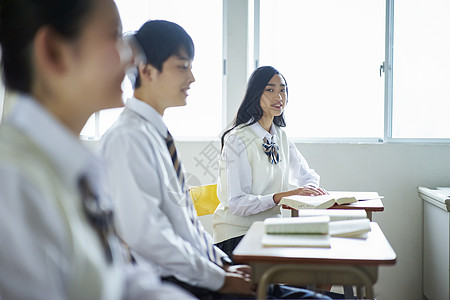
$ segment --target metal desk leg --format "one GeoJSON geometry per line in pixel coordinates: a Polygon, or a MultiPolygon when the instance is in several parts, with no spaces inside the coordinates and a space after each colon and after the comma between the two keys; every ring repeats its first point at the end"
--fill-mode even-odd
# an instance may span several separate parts
{"type": "MultiPolygon", "coordinates": [[[[274,265],[265,270],[259,281],[257,293],[258,299],[266,299],[267,286],[272,283],[277,283],[281,282],[295,284],[295,283],[299,284],[308,285],[312,283],[312,279],[306,279],[296,282],[292,280],[297,276],[285,276],[292,273],[301,274],[308,274],[309,277],[314,278],[324,278],[322,274],[328,274],[332,273],[337,274],[348,274],[358,278],[356,285],[361,285],[365,287],[366,297],[371,300],[374,296],[373,286],[374,282],[369,275],[356,267],[346,266],[321,266],[319,265],[315,266],[297,265],[274,265]]],[[[363,295],[359,295],[363,291],[359,288],[358,295],[359,299],[363,295]]],[[[318,283],[328,283],[326,279],[324,281],[320,280],[318,283]]]]}
{"type": "Polygon", "coordinates": [[[343,287],[344,291],[344,295],[345,299],[352,299],[356,298],[354,296],[353,286],[344,285],[343,287]]]}

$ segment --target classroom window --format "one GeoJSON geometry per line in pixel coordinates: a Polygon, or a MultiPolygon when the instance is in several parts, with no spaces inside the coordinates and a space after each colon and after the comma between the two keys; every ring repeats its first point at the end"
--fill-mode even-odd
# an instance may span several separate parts
{"type": "Polygon", "coordinates": [[[392,138],[450,138],[450,19],[450,2],[442,0],[430,0],[426,1],[414,0],[394,2],[394,41],[393,82],[393,115],[392,138]]]}
{"type": "MultiPolygon", "coordinates": [[[[196,80],[191,86],[187,100],[187,106],[167,109],[164,115],[164,119],[172,134],[176,137],[217,137],[221,130],[222,86],[222,1],[200,0],[167,0],[163,1],[155,0],[115,0],[121,17],[124,32],[139,30],[141,25],[150,19],[160,19],[172,21],[183,27],[193,39],[195,46],[195,55],[193,63],[193,73],[196,80]]],[[[91,117],[81,134],[98,138],[114,123],[122,109],[104,110],[91,117]]],[[[127,79],[123,83],[124,101],[133,94],[131,85],[127,79]]]]}
{"type": "Polygon", "coordinates": [[[378,139],[383,137],[384,89],[384,77],[380,76],[379,66],[384,61],[385,51],[385,9],[386,5],[384,1],[330,0],[260,0],[260,23],[259,65],[273,65],[285,76],[289,86],[289,101],[286,109],[287,133],[294,138],[343,138],[378,139]]]}

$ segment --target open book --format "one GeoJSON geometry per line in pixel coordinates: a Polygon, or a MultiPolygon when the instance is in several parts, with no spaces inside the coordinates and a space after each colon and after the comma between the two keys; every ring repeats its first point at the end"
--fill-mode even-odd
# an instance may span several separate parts
{"type": "Polygon", "coordinates": [[[313,216],[313,217],[299,218],[268,218],[264,220],[265,233],[270,234],[317,234],[319,235],[328,234],[329,228],[330,216],[313,216]]]}
{"type": "Polygon", "coordinates": [[[336,221],[330,222],[329,227],[330,235],[334,237],[339,237],[356,238],[367,239],[367,233],[371,231],[370,224],[370,220],[366,218],[364,219],[349,220],[341,221],[336,221]]]}
{"type": "Polygon", "coordinates": [[[310,208],[323,209],[331,207],[335,205],[340,205],[353,203],[359,201],[375,199],[379,199],[383,197],[381,197],[375,192],[330,192],[326,195],[312,196],[307,196],[295,195],[281,198],[280,204],[283,204],[295,209],[300,210],[298,209],[310,208]]]}
{"type": "MultiPolygon", "coordinates": [[[[265,232],[263,236],[262,243],[264,247],[331,247],[330,237],[336,237],[366,239],[371,229],[369,219],[365,217],[365,210],[356,210],[356,215],[352,210],[346,219],[340,212],[336,214],[334,212],[329,215],[315,216],[305,216],[290,218],[269,218],[264,221],[265,232]],[[330,221],[331,217],[335,221],[330,221]]],[[[312,211],[322,212],[327,214],[329,210],[305,210],[312,211]]]]}
{"type": "Polygon", "coordinates": [[[297,234],[270,234],[264,233],[262,240],[262,245],[265,247],[312,247],[329,248],[331,247],[330,238],[328,234],[323,235],[297,234]]]}
{"type": "Polygon", "coordinates": [[[330,247],[329,225],[330,221],[330,216],[313,216],[315,217],[299,218],[271,218],[265,219],[264,223],[265,233],[262,240],[263,247],[330,247]]]}

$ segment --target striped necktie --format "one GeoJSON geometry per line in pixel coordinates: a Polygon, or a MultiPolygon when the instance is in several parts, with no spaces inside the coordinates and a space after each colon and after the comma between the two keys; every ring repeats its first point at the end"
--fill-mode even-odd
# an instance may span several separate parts
{"type": "MultiPolygon", "coordinates": [[[[135,261],[130,248],[122,238],[117,233],[114,223],[114,217],[113,206],[109,200],[109,199],[101,201],[99,195],[92,189],[87,176],[83,176],[78,180],[79,187],[82,197],[82,203],[85,214],[91,225],[95,230],[99,237],[105,252],[106,259],[108,263],[113,263],[114,248],[121,249],[122,254],[128,262],[135,263],[135,261]]],[[[115,252],[120,253],[117,250],[115,252]]]]}
{"type": "Polygon", "coordinates": [[[202,246],[203,250],[207,255],[210,261],[214,262],[218,265],[222,265],[219,253],[217,253],[217,250],[214,246],[210,238],[206,233],[198,218],[193,202],[185,185],[185,178],[183,173],[181,169],[181,164],[178,158],[173,138],[168,130],[166,141],[167,147],[169,151],[175,171],[180,182],[183,194],[185,198],[185,202],[187,209],[189,217],[197,232],[196,236],[198,243],[202,246]]]}
{"type": "Polygon", "coordinates": [[[112,240],[115,234],[115,230],[113,220],[113,212],[112,207],[102,206],[98,196],[92,189],[86,176],[82,176],[79,180],[79,187],[81,192],[83,208],[87,218],[99,237],[104,249],[107,262],[109,263],[113,263],[113,251],[112,240]]]}

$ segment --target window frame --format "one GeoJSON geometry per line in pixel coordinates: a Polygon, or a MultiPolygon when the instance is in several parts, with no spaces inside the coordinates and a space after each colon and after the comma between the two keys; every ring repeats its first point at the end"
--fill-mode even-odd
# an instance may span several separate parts
{"type": "MultiPolygon", "coordinates": [[[[245,89],[246,81],[252,70],[259,66],[260,30],[260,0],[233,1],[229,0],[222,0],[223,9],[222,48],[223,69],[222,78],[222,90],[220,94],[222,98],[222,128],[228,127],[232,121],[240,101],[239,95],[245,89]],[[235,16],[237,11],[242,10],[244,6],[248,9],[241,12],[245,20],[239,26],[246,27],[236,33],[236,24],[228,19],[235,16]],[[230,44],[230,39],[235,40],[237,35],[245,35],[246,41],[241,45],[237,43],[230,44]],[[241,62],[235,62],[236,57],[234,48],[240,48],[240,53],[246,50],[245,59],[242,55],[238,58],[241,62]],[[241,64],[242,60],[246,60],[246,64],[241,64]],[[228,56],[234,59],[229,61],[228,56]]],[[[396,138],[392,137],[393,127],[393,82],[394,64],[393,60],[394,42],[394,0],[386,0],[385,37],[385,58],[381,65],[384,76],[384,129],[383,136],[378,138],[330,138],[314,137],[308,138],[292,137],[293,142],[320,143],[403,143],[426,144],[450,144],[450,138],[396,138]]],[[[100,140],[99,129],[99,115],[98,111],[95,115],[95,137],[84,137],[89,140],[100,140]]],[[[181,141],[203,141],[212,138],[200,136],[180,137],[181,141]]],[[[238,40],[242,41],[244,37],[240,36],[238,40]]]]}
{"type": "MultiPolygon", "coordinates": [[[[396,138],[392,137],[393,121],[393,70],[394,32],[394,0],[386,0],[385,36],[385,59],[381,66],[383,71],[385,84],[384,89],[384,136],[379,138],[318,138],[313,138],[293,137],[292,140],[296,142],[328,143],[397,143],[434,144],[438,143],[445,144],[450,144],[450,138],[396,138]]],[[[254,55],[253,59],[255,68],[259,66],[259,50],[260,46],[259,42],[260,26],[260,0],[249,0],[254,2],[253,6],[254,20],[254,55]]]]}

